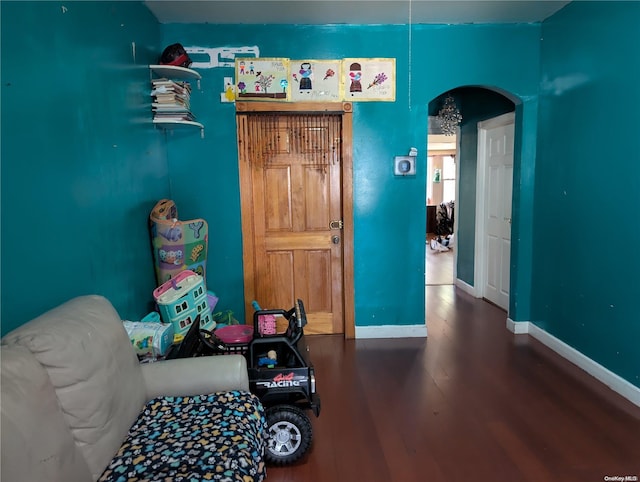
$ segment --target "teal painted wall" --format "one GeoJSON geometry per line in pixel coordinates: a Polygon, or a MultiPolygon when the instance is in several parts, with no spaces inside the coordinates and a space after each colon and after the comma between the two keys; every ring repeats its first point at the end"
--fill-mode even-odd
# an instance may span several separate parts
{"type": "MultiPolygon", "coordinates": [[[[396,103],[357,103],[354,107],[354,141],[353,184],[354,200],[355,305],[357,326],[424,323],[424,290],[425,176],[428,103],[443,92],[459,86],[474,85],[500,89],[525,99],[527,112],[534,111],[537,105],[540,24],[522,25],[412,26],[410,50],[408,26],[182,25],[162,25],[163,45],[181,41],[186,46],[213,47],[258,45],[262,57],[315,58],[373,57],[395,57],[397,62],[396,103]],[[416,178],[393,177],[392,162],[394,155],[405,155],[411,146],[419,148],[416,178]]],[[[225,76],[234,76],[231,68],[202,69],[202,90],[192,98],[193,111],[206,126],[205,140],[195,134],[171,138],[168,144],[172,194],[184,216],[204,216],[215,234],[210,237],[208,286],[220,295],[221,304],[243,316],[242,241],[234,109],[233,104],[220,104],[219,97],[225,76]]],[[[535,164],[536,117],[529,115],[522,128],[529,132],[523,150],[528,153],[521,162],[535,164]]],[[[530,206],[524,211],[515,206],[514,221],[531,224],[530,206]]],[[[533,178],[518,182],[526,197],[532,197],[533,178]]],[[[523,267],[524,279],[531,274],[528,260],[523,267]]],[[[528,312],[520,314],[528,320],[528,312]]],[[[528,299],[528,291],[521,296],[528,299]]]]}
{"type": "Polygon", "coordinates": [[[193,93],[193,109],[206,126],[206,138],[185,131],[166,138],[149,124],[148,63],[155,62],[163,46],[174,41],[207,47],[259,45],[262,55],[296,58],[391,57],[397,58],[397,99],[395,103],[359,103],[354,110],[355,305],[357,326],[424,322],[424,306],[425,154],[427,103],[442,93],[460,86],[482,86],[506,92],[516,101],[516,149],[510,318],[534,323],[639,387],[639,323],[635,307],[635,269],[640,263],[635,207],[640,204],[640,193],[633,183],[640,173],[640,142],[637,136],[639,120],[630,106],[639,105],[640,60],[637,55],[639,2],[574,2],[541,25],[413,26],[410,37],[407,26],[277,26],[159,25],[142,4],[131,2],[77,2],[56,2],[0,2],[2,51],[1,174],[1,312],[3,333],[72,296],[95,292],[109,296],[123,317],[136,318],[148,308],[153,279],[146,226],[147,213],[159,197],[176,198],[182,217],[204,216],[210,221],[209,285],[220,293],[222,305],[243,315],[240,209],[233,105],[218,102],[224,76],[232,75],[232,69],[203,70],[202,90],[193,93]],[[419,147],[418,176],[408,179],[394,178],[390,160],[413,146],[419,147]],[[602,248],[601,237],[618,239],[602,248]],[[602,141],[610,134],[615,142],[602,141]]]}
{"type": "Polygon", "coordinates": [[[640,101],[640,57],[637,50],[640,45],[640,2],[574,2],[543,24],[540,112],[538,151],[535,178],[535,210],[533,234],[532,319],[534,323],[640,388],[640,317],[638,313],[638,286],[635,280],[640,262],[640,229],[637,211],[640,204],[640,191],[636,185],[640,175],[640,121],[636,111],[640,101]]]}
{"type": "Polygon", "coordinates": [[[159,24],[142,4],[131,2],[4,2],[0,3],[2,52],[1,155],[1,244],[1,317],[3,334],[49,308],[80,294],[97,293],[108,296],[123,317],[134,318],[145,314],[154,283],[146,220],[155,200],[170,194],[164,138],[149,123],[149,62],[157,57],[160,37],[159,24]],[[132,52],[132,42],[136,43],[136,58],[132,52]]]}
{"type": "Polygon", "coordinates": [[[460,126],[460,139],[457,160],[460,164],[458,183],[458,196],[456,204],[456,216],[458,220],[458,230],[456,234],[457,255],[456,277],[470,286],[474,286],[475,264],[475,232],[476,224],[475,220],[476,202],[477,148],[477,122],[471,123],[467,122],[460,126]]]}

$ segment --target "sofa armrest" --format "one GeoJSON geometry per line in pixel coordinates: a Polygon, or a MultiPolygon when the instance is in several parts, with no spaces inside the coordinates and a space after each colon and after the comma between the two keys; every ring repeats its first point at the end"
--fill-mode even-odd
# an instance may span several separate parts
{"type": "Polygon", "coordinates": [[[161,396],[190,396],[213,393],[218,391],[241,390],[249,391],[249,387],[246,360],[242,355],[225,355],[168,360],[141,365],[148,400],[161,396]]]}

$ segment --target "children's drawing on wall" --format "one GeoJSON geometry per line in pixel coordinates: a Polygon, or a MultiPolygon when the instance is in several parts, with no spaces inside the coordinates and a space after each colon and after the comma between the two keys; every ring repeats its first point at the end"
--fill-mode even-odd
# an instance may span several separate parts
{"type": "Polygon", "coordinates": [[[349,79],[350,83],[349,92],[362,92],[362,86],[360,81],[362,76],[362,71],[361,64],[357,62],[352,62],[349,67],[349,79]]]}
{"type": "Polygon", "coordinates": [[[341,97],[340,80],[341,60],[314,60],[306,59],[304,60],[290,60],[289,84],[292,101],[340,101],[341,97]]]}
{"type": "Polygon", "coordinates": [[[311,63],[307,62],[303,62],[299,71],[300,75],[299,86],[299,91],[310,91],[312,88],[311,76],[312,74],[311,63]]]}
{"type": "Polygon", "coordinates": [[[395,101],[395,86],[396,82],[395,73],[395,58],[363,58],[361,59],[343,59],[343,65],[345,92],[344,99],[354,101],[395,101]]]}
{"type": "Polygon", "coordinates": [[[289,60],[281,58],[242,58],[236,60],[235,65],[236,77],[236,100],[276,100],[285,101],[289,99],[288,90],[289,82],[287,78],[289,70],[289,60]]]}

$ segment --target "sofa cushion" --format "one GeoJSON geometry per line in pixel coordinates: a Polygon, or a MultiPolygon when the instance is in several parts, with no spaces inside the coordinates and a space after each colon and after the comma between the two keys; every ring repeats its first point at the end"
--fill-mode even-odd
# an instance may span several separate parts
{"type": "Polygon", "coordinates": [[[54,388],[45,370],[26,348],[18,346],[4,346],[0,348],[1,428],[1,442],[2,450],[0,479],[13,482],[54,481],[91,481],[92,478],[84,458],[77,448],[59,407],[54,388]]]}
{"type": "Polygon", "coordinates": [[[250,393],[241,391],[230,391],[213,394],[188,397],[160,397],[150,401],[130,430],[127,438],[115,457],[100,478],[101,482],[125,480],[129,482],[178,480],[191,481],[204,480],[229,481],[262,481],[267,473],[263,459],[266,439],[266,421],[264,411],[258,399],[250,393]]]}
{"type": "Polygon", "coordinates": [[[138,361],[119,316],[109,301],[100,296],[93,295],[75,298],[29,322],[6,335],[2,344],[21,345],[29,349],[47,371],[54,387],[67,424],[71,428],[76,444],[82,452],[95,480],[100,475],[120,446],[130,426],[136,419],[146,400],[144,382],[138,361]]]}

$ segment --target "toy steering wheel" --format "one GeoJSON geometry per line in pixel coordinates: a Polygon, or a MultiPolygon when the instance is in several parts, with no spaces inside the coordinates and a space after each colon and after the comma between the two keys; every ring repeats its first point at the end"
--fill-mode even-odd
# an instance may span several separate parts
{"type": "Polygon", "coordinates": [[[227,345],[218,337],[211,331],[206,329],[199,329],[199,337],[201,342],[208,348],[213,351],[217,353],[227,351],[228,349],[227,345]]]}

